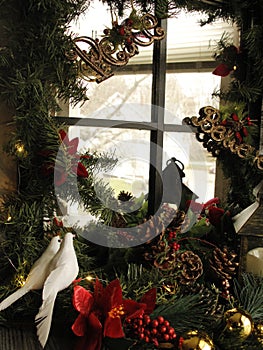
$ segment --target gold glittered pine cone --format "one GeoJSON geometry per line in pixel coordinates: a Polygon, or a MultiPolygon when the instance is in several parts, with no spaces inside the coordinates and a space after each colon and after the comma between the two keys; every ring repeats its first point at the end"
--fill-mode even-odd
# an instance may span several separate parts
{"type": "Polygon", "coordinates": [[[159,236],[160,240],[163,235],[165,231],[165,227],[163,222],[161,218],[157,216],[153,216],[155,217],[150,217],[148,220],[144,219],[143,225],[138,226],[138,237],[142,237],[142,241],[145,242],[145,239],[148,240],[148,243],[155,238],[159,236]]]}
{"type": "Polygon", "coordinates": [[[168,227],[169,228],[177,232],[181,230],[182,225],[184,225],[186,217],[186,213],[184,211],[180,210],[178,210],[173,217],[173,218],[168,227]]]}
{"type": "Polygon", "coordinates": [[[203,265],[202,261],[199,256],[192,251],[191,252],[190,250],[179,253],[176,254],[176,259],[177,267],[180,271],[179,278],[178,276],[179,280],[180,283],[185,285],[192,284],[203,274],[203,265]]]}
{"type": "Polygon", "coordinates": [[[223,280],[228,280],[233,278],[237,271],[238,264],[235,260],[237,256],[236,252],[228,251],[228,247],[224,247],[222,250],[218,248],[214,249],[212,257],[209,260],[210,266],[213,271],[216,275],[219,278],[223,280]]]}

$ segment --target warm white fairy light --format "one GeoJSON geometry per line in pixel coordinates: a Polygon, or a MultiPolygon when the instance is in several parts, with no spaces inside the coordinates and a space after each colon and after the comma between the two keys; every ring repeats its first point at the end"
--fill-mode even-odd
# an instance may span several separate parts
{"type": "Polygon", "coordinates": [[[88,275],[85,279],[89,282],[91,282],[94,278],[93,277],[89,275],[89,277],[88,275]]]}
{"type": "Polygon", "coordinates": [[[23,287],[25,284],[26,280],[24,276],[23,275],[19,275],[21,276],[18,276],[17,281],[18,279],[18,285],[19,287],[23,287]]]}

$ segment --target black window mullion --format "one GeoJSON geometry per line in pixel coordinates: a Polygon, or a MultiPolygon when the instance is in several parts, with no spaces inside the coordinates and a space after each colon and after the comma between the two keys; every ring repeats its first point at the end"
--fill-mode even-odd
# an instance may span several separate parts
{"type": "MultiPolygon", "coordinates": [[[[161,203],[163,190],[162,181],[162,171],[163,149],[164,118],[165,96],[166,66],[167,39],[166,36],[163,40],[154,42],[153,50],[152,75],[152,99],[151,122],[157,123],[157,129],[150,132],[150,159],[149,180],[148,203],[148,215],[154,215],[161,203]]],[[[160,20],[160,26],[167,31],[167,19],[160,20]]]]}

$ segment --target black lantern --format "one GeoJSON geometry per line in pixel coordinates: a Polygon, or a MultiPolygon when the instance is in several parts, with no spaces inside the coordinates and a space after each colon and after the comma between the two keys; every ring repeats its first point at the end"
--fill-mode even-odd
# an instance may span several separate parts
{"type": "Polygon", "coordinates": [[[236,231],[240,237],[240,267],[239,272],[240,276],[243,272],[247,272],[263,276],[263,181],[261,181],[259,185],[254,189],[254,194],[256,198],[255,202],[245,209],[235,217],[233,218],[236,231]]]}
{"type": "Polygon", "coordinates": [[[167,161],[166,166],[162,173],[163,191],[163,202],[165,203],[176,204],[178,208],[184,210],[187,200],[194,200],[199,197],[187,187],[182,181],[183,177],[185,177],[184,168],[183,163],[174,157],[173,157],[167,161]]]}

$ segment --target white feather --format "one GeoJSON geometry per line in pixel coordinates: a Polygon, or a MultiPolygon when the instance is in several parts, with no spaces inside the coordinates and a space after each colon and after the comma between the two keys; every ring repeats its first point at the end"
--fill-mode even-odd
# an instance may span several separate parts
{"type": "Polygon", "coordinates": [[[48,275],[50,270],[49,265],[60,247],[60,236],[54,236],[48,246],[39,259],[35,261],[23,286],[5,299],[0,303],[0,311],[5,309],[31,290],[37,290],[42,289],[45,281],[48,275]]]}
{"type": "Polygon", "coordinates": [[[73,239],[74,235],[69,232],[65,236],[61,244],[61,246],[58,252],[53,259],[50,265],[50,273],[46,280],[44,284],[42,295],[43,301],[38,313],[35,318],[37,325],[37,333],[39,341],[44,349],[46,342],[47,342],[51,326],[53,310],[57,294],[59,292],[68,287],[76,278],[78,274],[79,270],[78,263],[73,243],[73,239]]]}

